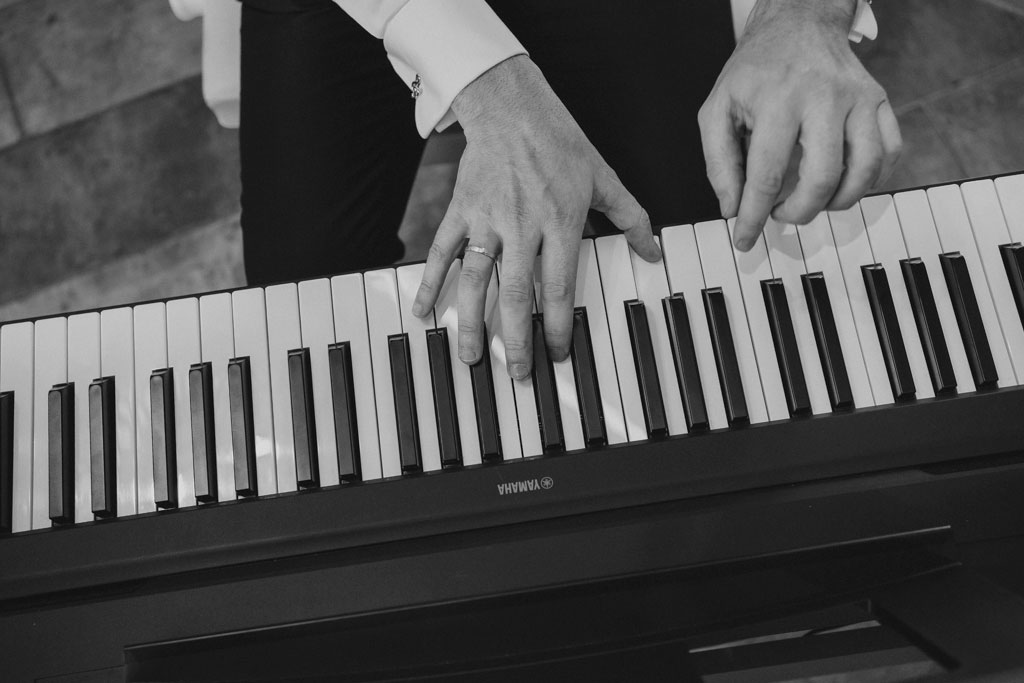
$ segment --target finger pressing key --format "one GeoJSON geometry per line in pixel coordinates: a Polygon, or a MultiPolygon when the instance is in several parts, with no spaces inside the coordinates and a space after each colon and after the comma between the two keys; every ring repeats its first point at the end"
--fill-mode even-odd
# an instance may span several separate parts
{"type": "Polygon", "coordinates": [[[797,120],[782,109],[769,115],[754,128],[747,157],[747,176],[734,230],[735,246],[742,251],[749,251],[763,230],[765,223],[775,204],[782,187],[790,157],[797,139],[798,127],[797,120]]]}
{"type": "Polygon", "coordinates": [[[551,360],[558,363],[568,357],[572,334],[576,279],[579,254],[579,240],[571,239],[552,239],[545,242],[540,258],[540,271],[538,281],[541,289],[540,294],[543,311],[543,327],[545,343],[551,360]]]}
{"type": "Polygon", "coordinates": [[[421,283],[415,297],[412,311],[415,316],[422,317],[430,313],[439,295],[451,264],[457,256],[468,230],[465,220],[451,205],[436,233],[428,254],[421,283]]]}
{"type": "Polygon", "coordinates": [[[534,305],[533,268],[534,256],[538,250],[536,245],[526,246],[509,244],[505,246],[499,277],[499,299],[504,337],[508,375],[514,379],[521,380],[529,377],[532,365],[532,317],[534,305]]]}
{"type": "Polygon", "coordinates": [[[495,263],[494,256],[497,251],[472,243],[465,253],[459,278],[458,291],[458,339],[459,357],[462,362],[471,365],[475,363],[483,356],[484,346],[484,311],[488,286],[495,263]]]}

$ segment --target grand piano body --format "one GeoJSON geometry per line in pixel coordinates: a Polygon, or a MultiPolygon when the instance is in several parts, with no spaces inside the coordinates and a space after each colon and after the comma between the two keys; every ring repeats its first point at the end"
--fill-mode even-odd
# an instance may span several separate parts
{"type": "MultiPolygon", "coordinates": [[[[321,362],[297,352],[274,361],[271,321],[266,380],[274,398],[288,394],[293,406],[267,424],[289,424],[289,440],[259,440],[259,360],[247,355],[245,382],[229,385],[241,341],[220,361],[224,382],[189,371],[207,358],[183,365],[184,393],[168,390],[146,366],[135,399],[152,390],[136,417],[148,425],[132,454],[131,513],[120,505],[124,484],[66,464],[88,462],[122,474],[124,454],[102,438],[102,419],[77,434],[53,416],[69,415],[90,387],[67,390],[77,364],[68,335],[64,377],[36,368],[12,388],[10,350],[0,342],[0,390],[9,392],[0,430],[13,533],[0,538],[0,664],[3,680],[92,681],[131,680],[556,680],[585,676],[591,680],[785,680],[772,666],[913,647],[934,665],[935,680],[1024,680],[1024,364],[1022,288],[1016,244],[1024,230],[1023,176],[868,200],[854,211],[870,219],[863,238],[886,273],[887,300],[867,260],[853,268],[839,215],[797,232],[770,232],[763,256],[770,275],[713,245],[706,235],[728,236],[725,224],[662,230],[664,295],[687,288],[679,260],[700,254],[700,288],[684,292],[689,317],[678,317],[611,237],[585,247],[601,267],[597,303],[593,286],[577,293],[589,334],[566,370],[540,357],[529,392],[507,384],[497,357],[487,378],[444,359],[419,336],[455,323],[440,307],[422,329],[395,306],[404,356],[391,356],[389,344],[369,339],[370,356],[390,360],[392,416],[379,417],[377,476],[368,475],[356,413],[382,405],[380,393],[368,401],[352,380],[324,387],[317,366],[352,378],[365,357],[337,366],[328,351],[347,339],[319,337],[321,362]],[[797,616],[808,612],[815,626],[768,655],[723,660],[719,645],[769,633],[796,632],[797,616]],[[49,420],[26,435],[16,427],[26,387],[49,420]],[[605,345],[613,355],[619,417],[609,409],[611,387],[600,375],[605,345]],[[518,417],[514,456],[499,394],[504,390],[518,417]],[[932,253],[913,253],[930,201],[932,253]],[[836,639],[862,613],[864,643],[836,639]],[[167,444],[169,414],[192,418],[167,444]],[[990,241],[981,219],[999,219],[1003,237],[990,241]],[[900,646],[874,636],[878,623],[900,634],[900,646]],[[814,272],[823,272],[829,295],[815,295],[814,272]],[[197,410],[207,385],[220,405],[197,410]],[[203,503],[196,473],[204,470],[211,500],[203,503]],[[455,406],[460,380],[475,400],[455,406]],[[905,253],[886,253],[895,228],[905,253]],[[687,256],[672,250],[689,237],[697,248],[687,256]],[[19,438],[37,455],[18,462],[19,438]],[[826,244],[828,259],[813,261],[814,244],[826,244]],[[275,362],[285,367],[283,386],[273,384],[275,362]],[[275,466],[274,490],[267,492],[267,462],[275,466]],[[586,411],[602,405],[597,432],[586,411]],[[170,505],[166,478],[179,484],[170,505]],[[477,429],[461,433],[470,411],[477,429]],[[186,454],[193,482],[181,477],[186,454]],[[283,474],[282,449],[294,470],[283,474]],[[919,286],[930,282],[931,306],[919,286]]],[[[386,316],[367,304],[367,334],[386,316]]]]}

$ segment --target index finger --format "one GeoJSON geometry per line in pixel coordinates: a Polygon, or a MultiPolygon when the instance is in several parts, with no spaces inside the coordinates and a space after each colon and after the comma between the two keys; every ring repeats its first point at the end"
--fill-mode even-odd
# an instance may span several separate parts
{"type": "Polygon", "coordinates": [[[796,143],[799,130],[796,117],[780,108],[759,119],[753,128],[747,158],[746,178],[735,226],[736,247],[745,252],[751,248],[760,234],[777,200],[783,184],[790,157],[796,143]]]}

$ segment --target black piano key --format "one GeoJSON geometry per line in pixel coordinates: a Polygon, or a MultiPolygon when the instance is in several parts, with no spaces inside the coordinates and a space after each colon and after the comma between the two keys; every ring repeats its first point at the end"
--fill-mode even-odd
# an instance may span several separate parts
{"type": "Polygon", "coordinates": [[[62,383],[54,386],[48,393],[48,464],[49,486],[49,518],[56,523],[69,523],[74,521],[74,383],[62,383]]]}
{"type": "Polygon", "coordinates": [[[574,310],[572,341],[570,352],[574,370],[584,441],[587,446],[604,445],[607,441],[607,436],[599,387],[596,365],[593,353],[588,317],[585,307],[579,307],[574,310]]]}
{"type": "Polygon", "coordinates": [[[905,345],[900,328],[886,273],[882,264],[872,264],[861,267],[877,333],[895,400],[906,400],[914,398],[916,389],[910,367],[905,345]]]}
{"type": "Polygon", "coordinates": [[[667,435],[667,421],[647,315],[644,303],[636,299],[624,302],[627,325],[639,384],[641,401],[648,433],[652,437],[667,435]]]}
{"type": "Polygon", "coordinates": [[[89,387],[90,453],[92,512],[97,517],[112,517],[116,515],[116,449],[114,377],[103,377],[92,382],[89,387]]]}
{"type": "Polygon", "coordinates": [[[358,433],[356,400],[354,386],[351,350],[349,342],[345,341],[329,345],[328,352],[329,369],[331,380],[333,415],[338,457],[339,476],[342,481],[358,481],[361,476],[361,468],[358,433]]]}
{"type": "Polygon", "coordinates": [[[729,425],[738,425],[750,422],[730,323],[724,293],[720,287],[702,290],[702,296],[709,327],[710,334],[729,425]]]}
{"type": "Polygon", "coordinates": [[[940,323],[933,293],[925,264],[917,257],[900,260],[901,268],[907,288],[910,301],[935,393],[952,392],[956,391],[956,380],[946,341],[940,323]]]}
{"type": "Polygon", "coordinates": [[[311,488],[319,486],[319,470],[317,436],[313,402],[311,360],[308,347],[288,351],[289,389],[297,479],[298,487],[311,488]]]}
{"type": "Polygon", "coordinates": [[[407,332],[388,336],[388,343],[399,448],[399,453],[402,471],[407,473],[418,472],[422,470],[421,448],[419,439],[417,413],[409,343],[407,332]]]}
{"type": "Polygon", "coordinates": [[[997,371],[966,261],[959,252],[951,252],[940,255],[940,261],[953,307],[958,326],[965,348],[975,384],[978,388],[995,387],[998,381],[997,371]]]}
{"type": "Polygon", "coordinates": [[[708,428],[709,422],[695,352],[684,295],[679,292],[661,300],[667,322],[677,381],[680,389],[688,431],[694,431],[708,428]]]}
{"type": "Polygon", "coordinates": [[[542,316],[536,313],[533,317],[533,383],[536,400],[542,447],[545,452],[554,452],[565,450],[560,415],[560,409],[553,366],[548,356],[544,337],[542,316]]]}
{"type": "Polygon", "coordinates": [[[194,481],[196,499],[201,502],[216,502],[218,497],[216,459],[216,447],[212,382],[212,367],[209,362],[192,364],[189,371],[189,384],[191,427],[191,435],[193,451],[194,481]]]}
{"type": "Polygon", "coordinates": [[[795,416],[809,413],[811,409],[805,376],[803,371],[793,324],[783,281],[779,278],[762,280],[761,284],[767,315],[788,407],[790,414],[795,416]]]}
{"type": "Polygon", "coordinates": [[[486,462],[497,462],[502,460],[502,454],[500,432],[494,388],[494,384],[490,360],[486,353],[482,359],[470,367],[470,372],[473,395],[473,400],[482,460],[486,462]]]}
{"type": "Polygon", "coordinates": [[[819,272],[802,275],[802,282],[828,393],[833,410],[849,408],[854,404],[851,387],[824,275],[819,272]]]}
{"type": "Polygon", "coordinates": [[[426,331],[426,336],[436,423],[437,427],[440,453],[442,467],[447,468],[458,467],[462,465],[461,443],[448,336],[446,327],[426,331]]]}
{"type": "Polygon", "coordinates": [[[255,444],[255,434],[252,401],[252,391],[250,359],[247,357],[231,358],[228,365],[228,386],[235,485],[236,493],[240,496],[258,496],[255,444]]]}
{"type": "Polygon", "coordinates": [[[1009,279],[1011,288],[1020,320],[1024,326],[1024,245],[1018,242],[999,246],[1006,272],[1009,279]]]}
{"type": "Polygon", "coordinates": [[[12,529],[13,501],[13,443],[14,421],[14,391],[5,391],[0,394],[0,534],[10,533],[12,529]]]}
{"type": "Polygon", "coordinates": [[[150,378],[150,393],[154,487],[155,505],[162,509],[170,509],[178,507],[175,416],[174,418],[173,368],[154,370],[150,378]]]}

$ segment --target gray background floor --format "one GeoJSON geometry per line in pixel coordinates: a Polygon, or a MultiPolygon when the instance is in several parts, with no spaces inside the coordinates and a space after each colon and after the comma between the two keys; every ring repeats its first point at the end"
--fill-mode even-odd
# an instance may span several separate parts
{"type": "MultiPolygon", "coordinates": [[[[174,19],[166,0],[0,0],[0,321],[243,285],[238,217],[237,141],[235,132],[219,128],[201,99],[199,75],[200,25],[174,19]]],[[[881,29],[880,39],[857,48],[869,69],[887,89],[903,128],[905,153],[886,190],[1024,169],[1024,0],[878,0],[874,5],[881,29]]],[[[449,199],[461,144],[459,135],[435,136],[428,145],[402,228],[411,259],[421,259],[449,199]]]]}

